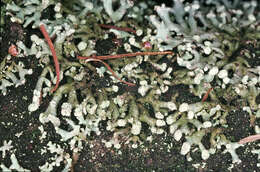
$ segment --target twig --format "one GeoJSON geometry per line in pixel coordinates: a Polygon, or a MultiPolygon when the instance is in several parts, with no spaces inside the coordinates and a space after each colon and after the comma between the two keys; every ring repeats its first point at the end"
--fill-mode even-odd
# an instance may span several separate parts
{"type": "Polygon", "coordinates": [[[77,56],[77,58],[85,60],[86,59],[93,58],[103,60],[110,59],[114,59],[126,57],[132,57],[140,55],[160,55],[173,54],[173,52],[171,51],[164,51],[160,52],[137,52],[133,53],[121,54],[112,55],[98,56],[84,56],[86,57],[82,56],[77,56]]]}
{"type": "Polygon", "coordinates": [[[207,93],[203,96],[202,101],[202,102],[206,101],[207,97],[208,99],[209,94],[212,90],[213,88],[212,87],[208,89],[207,93]]]}
{"type": "Polygon", "coordinates": [[[105,28],[118,30],[127,32],[131,32],[135,34],[136,34],[136,31],[130,28],[126,27],[118,27],[113,25],[99,24],[99,26],[105,28]]]}
{"type": "Polygon", "coordinates": [[[57,75],[56,83],[55,87],[50,91],[53,92],[58,88],[60,80],[60,69],[58,60],[54,46],[45,28],[44,24],[40,24],[40,29],[46,40],[50,48],[51,52],[52,53],[55,66],[56,75],[57,75]]]}
{"type": "Polygon", "coordinates": [[[85,60],[86,63],[91,61],[95,61],[100,62],[106,66],[107,68],[112,74],[115,78],[124,83],[128,85],[129,86],[135,86],[135,84],[125,81],[119,78],[116,74],[107,63],[106,63],[100,59],[90,58],[89,58],[85,60]]]}
{"type": "Polygon", "coordinates": [[[260,134],[255,134],[257,135],[252,135],[244,138],[239,141],[238,143],[240,144],[244,144],[249,142],[253,142],[260,139],[260,134]]]}

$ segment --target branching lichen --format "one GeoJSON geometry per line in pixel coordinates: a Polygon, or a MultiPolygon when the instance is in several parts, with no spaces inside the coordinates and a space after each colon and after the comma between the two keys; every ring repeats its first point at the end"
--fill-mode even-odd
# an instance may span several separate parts
{"type": "MultiPolygon", "coordinates": [[[[32,114],[37,114],[40,110],[39,120],[44,127],[50,122],[57,134],[62,138],[62,142],[69,143],[72,150],[79,153],[82,149],[82,142],[89,144],[90,140],[106,131],[112,134],[102,140],[106,147],[119,149],[124,144],[130,144],[134,147],[150,139],[149,135],[162,134],[173,137],[176,142],[180,143],[180,154],[191,160],[191,155],[194,151],[199,150],[201,159],[206,161],[213,154],[220,151],[230,154],[234,163],[240,163],[241,159],[235,150],[243,146],[237,142],[231,142],[225,135],[224,130],[228,129],[227,118],[234,109],[242,109],[250,114],[250,120],[259,118],[259,106],[257,102],[260,92],[260,74],[259,65],[253,63],[259,59],[259,25],[260,17],[258,13],[259,5],[256,1],[245,2],[239,1],[214,1],[208,0],[204,2],[196,1],[190,3],[180,0],[173,0],[173,7],[168,7],[164,4],[153,7],[156,13],[152,15],[147,3],[142,2],[135,4],[129,4],[127,0],[114,1],[106,0],[96,2],[86,1],[71,1],[68,6],[59,3],[52,6],[53,2],[30,0],[17,5],[13,3],[6,6],[13,21],[20,22],[25,27],[38,28],[40,23],[44,23],[53,40],[60,64],[60,85],[54,94],[50,93],[51,87],[56,81],[53,64],[50,59],[51,53],[46,42],[40,37],[34,34],[30,36],[32,43],[29,48],[22,40],[16,43],[21,57],[30,56],[38,60],[40,65],[43,69],[32,91],[33,96],[28,111],[32,114]],[[176,91],[179,85],[187,85],[186,94],[196,97],[198,101],[183,102],[178,99],[184,93],[176,91]],[[55,19],[41,20],[42,14],[47,7],[54,13],[55,19]],[[115,76],[130,78],[134,83],[132,87],[119,83],[115,76]],[[111,77],[111,71],[94,62],[105,60],[117,74],[111,77]],[[46,109],[42,109],[41,101],[50,95],[50,101],[46,109]],[[93,63],[84,63],[83,59],[92,59],[93,63]],[[209,147],[201,140],[208,139],[209,147]],[[142,16],[146,11],[149,16],[142,16]],[[143,26],[144,22],[151,25],[143,26]],[[124,29],[120,26],[132,28],[124,29]],[[130,58],[121,58],[125,56],[130,58]]],[[[33,72],[19,63],[10,63],[10,54],[1,62],[0,89],[4,96],[7,92],[7,87],[24,84],[26,76],[33,72]]],[[[58,145],[49,142],[45,151],[55,152],[55,158],[59,158],[57,162],[43,164],[40,168],[44,170],[50,170],[61,162],[66,159],[66,170],[71,166],[71,157],[58,145]]],[[[1,165],[2,170],[8,168],[1,165]]]]}

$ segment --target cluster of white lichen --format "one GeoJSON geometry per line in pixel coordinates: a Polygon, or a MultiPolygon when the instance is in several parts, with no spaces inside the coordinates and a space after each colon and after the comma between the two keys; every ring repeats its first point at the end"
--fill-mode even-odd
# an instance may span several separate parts
{"type": "MultiPolygon", "coordinates": [[[[179,0],[174,0],[174,8],[163,5],[154,7],[159,16],[153,15],[149,17],[150,21],[156,28],[156,34],[155,36],[159,43],[162,42],[162,46],[158,46],[163,50],[167,50],[176,47],[178,51],[177,58],[177,63],[188,70],[172,72],[178,81],[171,81],[180,84],[189,84],[192,93],[201,97],[206,88],[212,87],[210,83],[214,80],[218,84],[214,88],[231,89],[248,102],[250,107],[243,107],[250,115],[258,116],[260,112],[260,108],[256,101],[256,97],[260,92],[259,86],[260,80],[259,66],[251,67],[242,55],[232,62],[228,62],[227,58],[231,55],[222,48],[227,45],[229,51],[233,52],[237,49],[237,45],[230,42],[234,39],[227,34],[235,36],[236,30],[242,27],[247,27],[255,31],[255,38],[259,39],[260,28],[259,26],[260,16],[257,12],[257,2],[253,1],[242,3],[239,1],[230,2],[224,1],[219,2],[213,1],[206,1],[206,5],[215,5],[215,7],[208,9],[197,2],[184,4],[179,0]],[[198,21],[201,23],[199,27],[198,21]],[[222,36],[220,31],[223,31],[222,36]]],[[[202,154],[202,159],[207,159],[210,153],[215,153],[214,149],[207,151],[201,143],[201,139],[205,133],[200,124],[196,121],[195,125],[199,132],[192,133],[189,129],[186,135],[186,141],[183,145],[181,153],[186,155],[189,151],[192,144],[198,144],[202,154]]],[[[227,141],[219,140],[217,148],[221,145],[226,145],[226,152],[230,152],[232,156],[233,162],[241,162],[234,150],[240,146],[235,143],[230,143],[227,141]]],[[[180,138],[183,132],[175,132],[180,122],[186,124],[190,120],[184,119],[183,121],[179,119],[174,125],[170,127],[170,132],[174,132],[176,137],[180,138]]],[[[216,108],[208,109],[204,107],[201,112],[203,117],[207,116],[209,110],[211,115],[216,112],[216,108]]],[[[259,58],[259,53],[251,52],[252,54],[246,56],[249,58],[259,58]]],[[[211,120],[203,122],[210,127],[213,126],[211,120]]],[[[193,117],[195,113],[191,111],[187,115],[193,117]]],[[[224,119],[219,119],[217,123],[223,124],[224,119]]],[[[250,32],[244,37],[251,39],[250,32]]],[[[226,116],[218,113],[215,119],[221,116],[226,116]]],[[[187,130],[187,125],[182,126],[187,130]]],[[[200,106],[196,105],[195,109],[200,106]]],[[[218,105],[219,109],[223,109],[218,105]]],[[[212,98],[215,99],[214,95],[212,98]]],[[[228,112],[227,108],[225,111],[228,112]]]]}
{"type": "Polygon", "coordinates": [[[12,22],[17,22],[23,24],[24,27],[26,27],[30,24],[33,23],[32,27],[36,29],[39,25],[41,21],[42,12],[50,5],[54,3],[52,0],[48,1],[50,0],[28,0],[26,1],[22,1],[21,4],[17,5],[13,2],[11,4],[7,4],[6,9],[12,12],[8,13],[8,14],[12,16],[11,19],[12,22]],[[12,13],[15,12],[15,15],[12,13]]]}
{"type": "Polygon", "coordinates": [[[0,81],[0,89],[2,94],[5,95],[6,95],[7,91],[7,87],[9,87],[13,86],[17,87],[21,85],[25,84],[26,80],[25,76],[27,75],[31,75],[33,71],[31,70],[33,69],[26,69],[25,70],[24,65],[21,61],[17,64],[14,62],[9,66],[4,65],[6,62],[7,57],[2,63],[0,75],[1,80],[0,81]],[[16,75],[18,72],[18,76],[16,75]]]}
{"type": "MultiPolygon", "coordinates": [[[[257,1],[245,2],[240,8],[240,2],[236,1],[229,3],[225,1],[217,2],[208,0],[205,7],[198,1],[183,4],[182,0],[174,0],[174,7],[167,7],[163,4],[154,8],[158,15],[154,15],[146,17],[156,29],[136,30],[137,37],[143,37],[140,43],[136,40],[136,36],[122,31],[110,29],[118,38],[123,38],[128,41],[123,46],[126,52],[132,52],[136,48],[146,51],[142,44],[148,41],[155,50],[177,50],[175,55],[178,65],[185,68],[175,71],[170,64],[158,63],[162,57],[172,62],[176,61],[172,55],[165,56],[159,55],[154,57],[142,56],[127,59],[127,63],[109,61],[119,78],[133,78],[138,86],[136,97],[127,92],[118,95],[118,80],[111,76],[112,81],[106,88],[98,89],[95,93],[88,87],[77,89],[80,84],[84,85],[86,72],[83,67],[94,67],[77,61],[71,62],[68,57],[62,57],[62,53],[75,59],[76,47],[84,56],[94,54],[95,41],[90,39],[86,43],[84,38],[76,46],[69,41],[76,31],[74,27],[86,24],[87,20],[82,19],[88,12],[92,12],[100,21],[100,13],[103,9],[108,14],[103,17],[114,22],[120,21],[125,14],[130,10],[128,17],[134,19],[148,7],[142,2],[137,7],[125,0],[120,0],[118,9],[114,10],[112,0],[103,0],[103,6],[95,7],[99,4],[81,0],[74,8],[78,13],[79,18],[71,14],[66,17],[61,17],[62,4],[58,3],[54,8],[56,21],[39,20],[43,9],[51,5],[46,1],[30,0],[27,4],[38,6],[32,11],[27,6],[25,11],[13,3],[7,8],[14,19],[23,23],[25,27],[34,21],[33,27],[37,27],[41,21],[45,24],[50,35],[56,35],[55,46],[61,66],[61,81],[66,77],[67,83],[60,85],[54,94],[46,110],[39,115],[39,120],[42,124],[39,129],[42,133],[44,140],[44,125],[49,122],[53,123],[56,133],[60,135],[63,141],[69,143],[71,149],[75,152],[79,152],[82,148],[82,141],[88,141],[88,136],[94,133],[98,136],[101,132],[99,126],[102,121],[106,121],[106,130],[114,133],[112,138],[103,141],[106,146],[119,149],[123,143],[119,139],[119,134],[127,138],[126,143],[132,143],[133,148],[142,140],[139,136],[143,133],[149,141],[153,138],[153,134],[171,134],[178,143],[184,137],[180,153],[191,160],[190,152],[199,148],[203,161],[207,159],[224,145],[226,149],[222,153],[229,152],[236,163],[241,161],[235,151],[241,145],[227,140],[224,135],[220,134],[218,126],[226,126],[226,117],[231,109],[221,104],[212,93],[212,102],[184,103],[177,103],[176,96],[172,96],[170,101],[162,101],[161,96],[168,91],[171,86],[179,84],[189,85],[190,91],[195,95],[201,97],[212,87],[211,82],[215,82],[215,89],[226,89],[231,88],[235,93],[248,101],[249,106],[242,108],[259,119],[260,115],[260,109],[255,100],[260,93],[260,89],[256,86],[260,84],[260,68],[250,66],[245,59],[239,57],[232,62],[228,62],[226,53],[223,47],[227,46],[232,51],[236,50],[229,36],[220,34],[224,31],[232,35],[236,27],[245,26],[256,31],[256,37],[260,38],[259,14],[255,15],[257,1]],[[206,149],[201,140],[211,129],[210,148],[206,149]],[[157,71],[148,72],[140,67],[142,63],[147,63],[154,67],[157,71]],[[60,114],[66,123],[68,130],[62,129],[60,114]],[[144,133],[144,127],[148,125],[149,133],[144,133]],[[147,106],[152,107],[152,111],[148,110],[147,106]],[[207,5],[214,6],[209,10],[207,5]],[[44,8],[40,8],[41,4],[45,4],[44,8]],[[29,15],[35,12],[33,18],[29,15]],[[77,98],[79,93],[82,99],[77,98]]],[[[40,99],[48,94],[56,80],[54,69],[50,64],[50,51],[44,40],[33,34],[31,38],[33,43],[31,47],[27,47],[21,42],[17,43],[19,50],[26,55],[35,55],[39,60],[39,64],[44,68],[32,92],[33,96],[32,101],[28,108],[30,113],[37,112],[40,106],[40,99]]],[[[66,161],[66,170],[71,166],[71,157],[57,144],[49,143],[45,151],[57,154],[51,158],[52,163],[46,163],[39,169],[50,171],[55,166],[60,166],[60,162],[66,161]]],[[[23,69],[20,65],[14,65],[19,73],[19,80],[12,72],[5,71],[5,79],[1,81],[0,90],[6,94],[6,87],[13,85],[17,86],[25,81],[25,74],[30,74],[28,69],[23,69]]],[[[110,73],[105,67],[96,68],[98,74],[102,77],[110,73]]],[[[0,149],[5,155],[5,151],[11,148],[9,143],[5,143],[0,149]]],[[[11,160],[14,165],[17,161],[12,155],[11,160]]],[[[250,59],[258,54],[249,54],[250,59]]],[[[7,169],[3,164],[0,165],[3,170],[7,169]]],[[[102,38],[106,39],[109,34],[105,34],[102,38]]],[[[21,167],[11,167],[9,169],[17,169],[21,167]]],[[[252,38],[249,32],[247,37],[252,38]]]]}
{"type": "MultiPolygon", "coordinates": [[[[199,3],[197,2],[184,4],[179,0],[174,0],[174,7],[166,7],[164,4],[160,6],[156,6],[155,9],[161,19],[154,15],[150,16],[149,19],[156,28],[156,38],[160,42],[168,44],[160,46],[160,49],[165,50],[171,49],[176,46],[178,51],[177,60],[179,65],[187,68],[186,77],[190,78],[188,84],[194,84],[197,90],[202,90],[194,92],[199,96],[201,96],[203,92],[202,87],[205,87],[205,83],[211,83],[215,78],[223,89],[230,83],[234,84],[245,75],[251,75],[255,85],[260,82],[257,69],[250,69],[248,64],[246,68],[241,65],[237,68],[233,66],[238,63],[242,64],[247,62],[239,57],[237,61],[230,64],[226,61],[228,54],[224,50],[223,46],[227,46],[233,53],[237,47],[233,47],[231,41],[227,35],[230,34],[235,36],[236,30],[233,28],[245,27],[245,26],[256,30],[256,37],[260,36],[257,32],[260,30],[259,26],[259,14],[255,17],[255,10],[257,5],[257,1],[247,2],[242,4],[242,9],[237,8],[239,5],[237,1],[233,3],[217,3],[215,7],[208,10],[199,3]],[[232,79],[228,77],[228,71],[231,72],[231,70],[235,73],[232,79]],[[227,32],[228,34],[221,37],[219,31],[227,32]],[[234,17],[230,16],[234,14],[238,14],[234,17]],[[200,27],[198,22],[202,23],[200,27]],[[217,14],[212,11],[216,10],[217,14]],[[170,36],[174,33],[174,36],[170,36]]],[[[213,4],[215,2],[207,1],[208,6],[213,4]]],[[[252,53],[252,57],[256,56],[252,53]]]]}

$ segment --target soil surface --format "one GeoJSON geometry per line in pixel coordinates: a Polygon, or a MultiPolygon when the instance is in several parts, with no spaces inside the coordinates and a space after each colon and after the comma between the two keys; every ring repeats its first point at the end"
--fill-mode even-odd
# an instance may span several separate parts
{"type": "MultiPolygon", "coordinates": [[[[0,165],[3,164],[8,168],[11,164],[10,156],[14,152],[19,163],[24,169],[28,169],[32,171],[40,171],[39,167],[43,165],[47,161],[51,163],[55,154],[49,151],[45,152],[41,151],[46,148],[49,142],[59,145],[64,151],[72,157],[72,167],[69,171],[76,172],[103,172],[107,171],[116,172],[153,171],[200,172],[214,172],[219,171],[223,172],[230,171],[229,168],[232,167],[231,171],[238,172],[246,171],[247,172],[259,171],[258,165],[259,161],[257,154],[253,154],[251,150],[259,149],[259,144],[255,143],[251,143],[237,149],[236,152],[241,160],[241,163],[233,163],[230,153],[223,153],[224,148],[219,149],[206,160],[202,160],[200,149],[190,152],[189,158],[179,153],[185,138],[183,138],[179,141],[175,140],[173,134],[161,135],[154,134],[152,141],[143,140],[142,144],[135,147],[134,143],[124,144],[126,138],[118,137],[122,144],[120,149],[111,148],[107,148],[103,141],[110,139],[113,134],[105,129],[105,124],[100,126],[102,134],[98,135],[93,134],[89,137],[87,142],[82,142],[83,149],[79,152],[74,152],[70,149],[70,145],[69,141],[62,141],[60,135],[56,133],[55,129],[51,123],[44,124],[44,130],[46,134],[42,140],[42,134],[39,128],[42,125],[39,120],[39,114],[45,111],[53,96],[48,96],[41,99],[40,107],[36,112],[29,113],[28,107],[31,102],[36,83],[43,69],[38,64],[38,60],[34,57],[30,56],[18,58],[12,56],[12,61],[16,62],[21,61],[24,63],[26,69],[30,68],[34,71],[32,75],[26,75],[26,84],[16,87],[9,87],[6,95],[0,95],[0,148],[5,141],[12,141],[12,151],[6,151],[5,157],[0,150],[0,165]]],[[[223,101],[227,106],[231,105],[234,110],[227,115],[227,127],[221,129],[227,139],[233,142],[237,142],[242,138],[254,134],[254,124],[260,125],[260,119],[255,120],[253,126],[251,122],[249,114],[241,109],[243,101],[238,97],[227,102],[223,101]]],[[[30,35],[34,34],[41,35],[39,30],[25,29],[20,25],[13,23],[7,23],[1,40],[0,63],[8,53],[8,49],[10,45],[18,40],[24,41],[26,45],[30,46],[30,35]]],[[[193,103],[201,101],[198,97],[189,92],[189,85],[178,84],[180,85],[171,86],[167,92],[162,95],[162,100],[169,101],[173,94],[177,95],[176,101],[180,102],[193,103]]],[[[100,88],[110,82],[109,75],[102,79],[92,74],[89,78],[92,82],[87,86],[95,88],[100,88]]],[[[101,54],[108,54],[114,51],[115,45],[108,41],[103,41],[98,43],[102,46],[97,51],[101,54]],[[110,47],[109,51],[102,47],[110,47]]],[[[132,88],[119,84],[119,94],[126,92],[134,95],[138,89],[132,88]]],[[[210,134],[206,134],[202,140],[203,145],[208,149],[210,148],[210,134]]],[[[63,161],[60,164],[55,166],[53,171],[61,171],[66,165],[63,161]]],[[[259,65],[259,59],[255,59],[255,64],[259,65]]],[[[260,103],[260,96],[258,95],[256,102],[260,103]]],[[[61,116],[60,111],[57,116],[61,116]]],[[[206,101],[211,101],[210,98],[206,101]]]]}

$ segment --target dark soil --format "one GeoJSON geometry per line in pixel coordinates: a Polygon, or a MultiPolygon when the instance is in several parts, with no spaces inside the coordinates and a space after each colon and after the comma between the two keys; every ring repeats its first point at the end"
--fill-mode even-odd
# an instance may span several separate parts
{"type": "MultiPolygon", "coordinates": [[[[189,162],[186,157],[180,154],[180,150],[182,146],[183,138],[177,143],[171,134],[163,135],[153,135],[153,142],[145,141],[136,148],[131,148],[132,144],[122,144],[120,149],[111,148],[107,148],[102,141],[111,138],[111,133],[103,129],[100,136],[92,135],[89,141],[83,143],[83,150],[75,154],[70,150],[69,141],[65,142],[60,140],[62,138],[56,132],[52,124],[48,123],[43,125],[46,135],[45,139],[41,139],[42,135],[38,127],[42,125],[39,120],[39,114],[45,111],[52,97],[48,96],[42,99],[40,109],[30,114],[27,109],[32,99],[34,89],[42,68],[38,66],[38,60],[34,57],[29,56],[18,59],[25,63],[25,68],[33,68],[33,75],[26,76],[27,80],[25,84],[18,87],[9,87],[6,96],[0,95],[0,147],[6,141],[12,140],[12,152],[14,152],[19,163],[24,168],[33,171],[40,171],[38,166],[41,166],[53,156],[52,152],[42,152],[41,150],[46,147],[49,142],[56,143],[62,147],[66,153],[73,157],[73,167],[70,171],[79,172],[102,172],[108,171],[112,172],[157,171],[168,172],[166,171],[183,172],[223,172],[227,171],[230,166],[234,165],[232,171],[237,172],[244,171],[248,172],[259,171],[257,167],[258,159],[257,155],[251,152],[258,144],[253,143],[237,149],[237,153],[242,161],[240,164],[232,164],[232,159],[229,153],[224,154],[222,149],[218,150],[205,161],[201,159],[201,151],[196,151],[191,153],[191,159],[189,162]]],[[[242,138],[253,134],[253,128],[250,123],[250,118],[248,113],[236,107],[227,117],[227,128],[222,130],[229,141],[237,142],[242,138]]],[[[8,24],[1,43],[0,61],[8,52],[8,48],[10,44],[18,40],[28,41],[31,33],[38,33],[34,30],[26,31],[20,25],[14,24],[8,24]],[[21,34],[22,31],[27,34],[21,34]]],[[[177,85],[169,88],[169,90],[162,96],[162,100],[169,101],[173,94],[178,94],[176,101],[180,103],[186,102],[190,104],[201,100],[187,90],[190,88],[186,85],[177,85]]],[[[0,153],[0,163],[8,167],[11,165],[11,152],[7,151],[7,155],[3,158],[2,150],[0,153]]],[[[124,91],[136,92],[136,87],[128,88],[120,85],[120,94],[124,91]]],[[[66,166],[62,162],[59,167],[55,167],[52,171],[61,171],[66,166]]],[[[204,145],[209,147],[208,139],[210,137],[206,135],[204,145]]],[[[109,80],[100,80],[101,85],[107,85],[102,82],[109,82],[109,80]]],[[[102,49],[105,53],[109,54],[111,51],[102,49]]],[[[259,125],[260,121],[256,119],[255,124],[259,125]]],[[[14,61],[18,61],[16,57],[12,57],[14,61]]],[[[101,44],[107,44],[105,41],[101,44]]],[[[260,97],[258,94],[258,103],[260,97]]],[[[115,48],[111,44],[111,48],[115,48]]],[[[97,84],[96,87],[101,86],[97,84]]]]}

